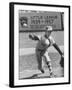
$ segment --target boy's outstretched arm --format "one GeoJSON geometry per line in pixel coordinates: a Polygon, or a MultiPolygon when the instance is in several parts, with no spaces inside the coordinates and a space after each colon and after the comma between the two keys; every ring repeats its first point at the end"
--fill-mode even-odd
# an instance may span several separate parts
{"type": "Polygon", "coordinates": [[[62,57],[63,55],[63,54],[59,47],[56,43],[52,37],[50,37],[50,41],[51,41],[53,46],[58,52],[62,57]]]}
{"type": "Polygon", "coordinates": [[[63,69],[64,65],[64,53],[60,50],[59,46],[55,43],[54,39],[51,37],[50,39],[52,42],[53,47],[57,50],[60,55],[61,55],[60,64],[63,69]]]}
{"type": "Polygon", "coordinates": [[[63,53],[62,52],[56,43],[53,44],[53,45],[56,50],[58,51],[61,56],[63,56],[63,53]]]}
{"type": "Polygon", "coordinates": [[[36,35],[30,34],[29,33],[29,38],[33,40],[39,40],[39,39],[36,35]]]}

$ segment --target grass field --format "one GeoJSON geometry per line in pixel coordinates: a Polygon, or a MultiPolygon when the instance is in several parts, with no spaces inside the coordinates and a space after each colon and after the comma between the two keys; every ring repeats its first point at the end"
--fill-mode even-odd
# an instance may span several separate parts
{"type": "MultiPolygon", "coordinates": [[[[35,74],[40,73],[39,69],[38,71],[38,66],[35,54],[31,54],[33,55],[26,55],[20,56],[19,65],[19,77],[20,79],[25,78],[29,78],[31,76],[35,74]]],[[[56,76],[57,77],[59,77],[63,76],[63,72],[64,73],[60,66],[59,61],[60,63],[60,57],[58,53],[49,53],[49,55],[51,59],[52,67],[54,72],[56,76]]],[[[44,74],[43,77],[45,77],[49,76],[49,72],[46,64],[45,63],[43,67],[46,72],[45,76],[44,74]]],[[[38,78],[37,76],[36,78],[38,78]]]]}

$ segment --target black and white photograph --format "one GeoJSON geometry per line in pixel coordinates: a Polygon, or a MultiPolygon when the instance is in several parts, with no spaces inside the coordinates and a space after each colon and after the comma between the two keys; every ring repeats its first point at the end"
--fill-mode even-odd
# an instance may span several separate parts
{"type": "Polygon", "coordinates": [[[45,4],[33,4],[15,3],[11,3],[11,24],[11,31],[13,28],[14,49],[14,60],[12,61],[10,61],[10,67],[12,71],[10,76],[11,80],[14,80],[11,82],[11,86],[20,86],[37,85],[41,85],[62,84],[71,82],[68,80],[70,79],[69,74],[70,73],[69,68],[70,61],[69,58],[69,43],[71,43],[67,40],[69,40],[69,30],[70,32],[69,23],[70,23],[69,18],[69,6],[61,6],[47,5],[47,3],[45,7],[45,4]],[[11,64],[11,63],[15,65],[13,67],[11,64]],[[13,16],[12,14],[13,12],[13,16]],[[14,21],[14,25],[13,23],[14,21]]]}
{"type": "Polygon", "coordinates": [[[64,75],[64,60],[60,60],[63,59],[64,59],[64,28],[61,27],[64,27],[60,25],[63,25],[63,14],[65,13],[59,12],[55,12],[39,11],[30,11],[20,10],[19,13],[19,79],[27,79],[42,78],[46,78],[63,77],[64,75]]]}

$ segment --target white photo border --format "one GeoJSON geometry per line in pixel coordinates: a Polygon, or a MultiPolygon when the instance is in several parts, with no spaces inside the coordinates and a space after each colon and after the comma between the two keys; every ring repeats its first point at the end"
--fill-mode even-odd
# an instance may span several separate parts
{"type": "MultiPolygon", "coordinates": [[[[13,75],[13,76],[12,77],[13,81],[12,83],[14,84],[10,84],[13,86],[11,87],[20,86],[36,86],[40,85],[38,86],[43,85],[52,85],[57,84],[55,85],[60,84],[69,84],[70,82],[70,47],[69,49],[70,45],[70,39],[69,41],[70,37],[70,6],[53,5],[37,4],[20,3],[19,3],[9,3],[13,5],[14,15],[13,20],[14,18],[14,29],[13,27],[14,31],[14,60],[13,60],[14,68],[13,67],[13,66],[11,67],[12,69],[13,74],[11,73],[9,73],[13,75]],[[47,11],[51,11],[64,12],[64,57],[65,55],[64,60],[65,58],[64,65],[64,77],[54,78],[37,79],[29,79],[19,80],[18,72],[19,68],[19,18],[18,14],[19,16],[18,11],[21,10],[32,10],[47,11]]],[[[10,29],[12,30],[11,27],[10,29]]],[[[11,63],[10,64],[11,66],[11,63]]]]}

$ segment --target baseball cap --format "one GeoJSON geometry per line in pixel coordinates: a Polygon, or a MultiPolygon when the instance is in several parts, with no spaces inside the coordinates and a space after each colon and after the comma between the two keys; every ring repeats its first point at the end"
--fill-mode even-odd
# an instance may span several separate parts
{"type": "Polygon", "coordinates": [[[53,30],[52,26],[46,26],[46,30],[48,31],[52,31],[53,30]]]}

